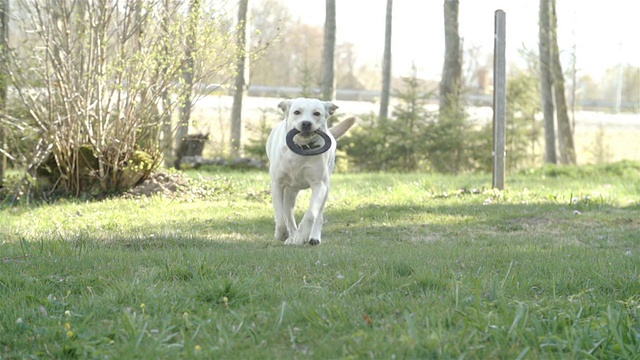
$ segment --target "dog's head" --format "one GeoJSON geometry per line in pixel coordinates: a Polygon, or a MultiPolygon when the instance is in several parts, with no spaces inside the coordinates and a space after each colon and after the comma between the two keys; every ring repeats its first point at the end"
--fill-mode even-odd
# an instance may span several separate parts
{"type": "Polygon", "coordinates": [[[334,112],[339,107],[328,101],[321,101],[316,99],[300,98],[290,100],[285,100],[279,103],[278,107],[284,112],[288,130],[294,128],[300,131],[302,136],[305,137],[310,135],[317,130],[320,129],[327,132],[327,120],[334,112]]]}

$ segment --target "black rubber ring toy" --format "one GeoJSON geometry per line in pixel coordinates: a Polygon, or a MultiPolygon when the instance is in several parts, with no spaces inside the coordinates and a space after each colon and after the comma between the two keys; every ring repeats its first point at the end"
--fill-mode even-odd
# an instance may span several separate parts
{"type": "Polygon", "coordinates": [[[313,133],[320,135],[324,141],[324,145],[321,147],[313,149],[305,149],[300,146],[293,141],[293,139],[300,131],[294,128],[288,132],[286,138],[286,143],[289,149],[296,154],[303,156],[310,156],[322,154],[330,149],[332,144],[331,138],[324,132],[318,129],[313,133]]]}

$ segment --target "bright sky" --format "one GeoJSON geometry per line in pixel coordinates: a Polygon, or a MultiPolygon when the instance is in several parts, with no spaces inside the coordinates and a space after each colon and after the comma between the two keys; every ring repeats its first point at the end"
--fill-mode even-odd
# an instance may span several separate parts
{"type": "MultiPolygon", "coordinates": [[[[578,69],[598,79],[606,69],[616,66],[620,62],[640,67],[640,0],[609,0],[605,2],[581,0],[557,0],[559,42],[561,51],[568,53],[575,43],[578,69]]],[[[443,0],[394,0],[392,54],[393,75],[408,75],[414,62],[418,69],[418,76],[426,78],[439,78],[442,69],[444,49],[443,18],[443,0]]],[[[484,54],[491,54],[493,47],[494,13],[497,8],[506,11],[507,62],[523,63],[517,50],[523,47],[538,51],[538,0],[460,0],[459,16],[460,30],[466,48],[480,46],[484,54]]],[[[381,62],[383,49],[386,0],[336,0],[338,42],[350,42],[356,45],[358,61],[379,66],[381,62]]],[[[325,0],[268,0],[286,2],[294,18],[313,25],[323,26],[325,17],[325,0]]]]}

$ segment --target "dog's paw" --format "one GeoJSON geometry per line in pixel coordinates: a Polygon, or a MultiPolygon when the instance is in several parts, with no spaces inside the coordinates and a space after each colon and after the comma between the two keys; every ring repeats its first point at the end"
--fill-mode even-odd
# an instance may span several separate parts
{"type": "Polygon", "coordinates": [[[311,238],[309,241],[309,245],[314,246],[318,245],[322,242],[321,241],[320,239],[311,238]]]}
{"type": "Polygon", "coordinates": [[[285,228],[279,229],[281,228],[277,228],[275,234],[275,239],[277,240],[284,241],[288,239],[289,237],[289,233],[287,229],[285,228]]]}
{"type": "Polygon", "coordinates": [[[299,241],[294,237],[288,237],[284,242],[285,245],[302,245],[305,244],[299,241]]]}

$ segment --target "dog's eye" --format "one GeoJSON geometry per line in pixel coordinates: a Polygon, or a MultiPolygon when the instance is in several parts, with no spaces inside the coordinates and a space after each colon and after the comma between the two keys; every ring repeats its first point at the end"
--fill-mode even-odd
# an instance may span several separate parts
{"type": "Polygon", "coordinates": [[[321,113],[317,111],[312,114],[315,116],[320,116],[321,114],[321,113]]]}
{"type": "Polygon", "coordinates": [[[302,113],[298,110],[295,110],[294,113],[294,115],[299,115],[302,113]]]}

